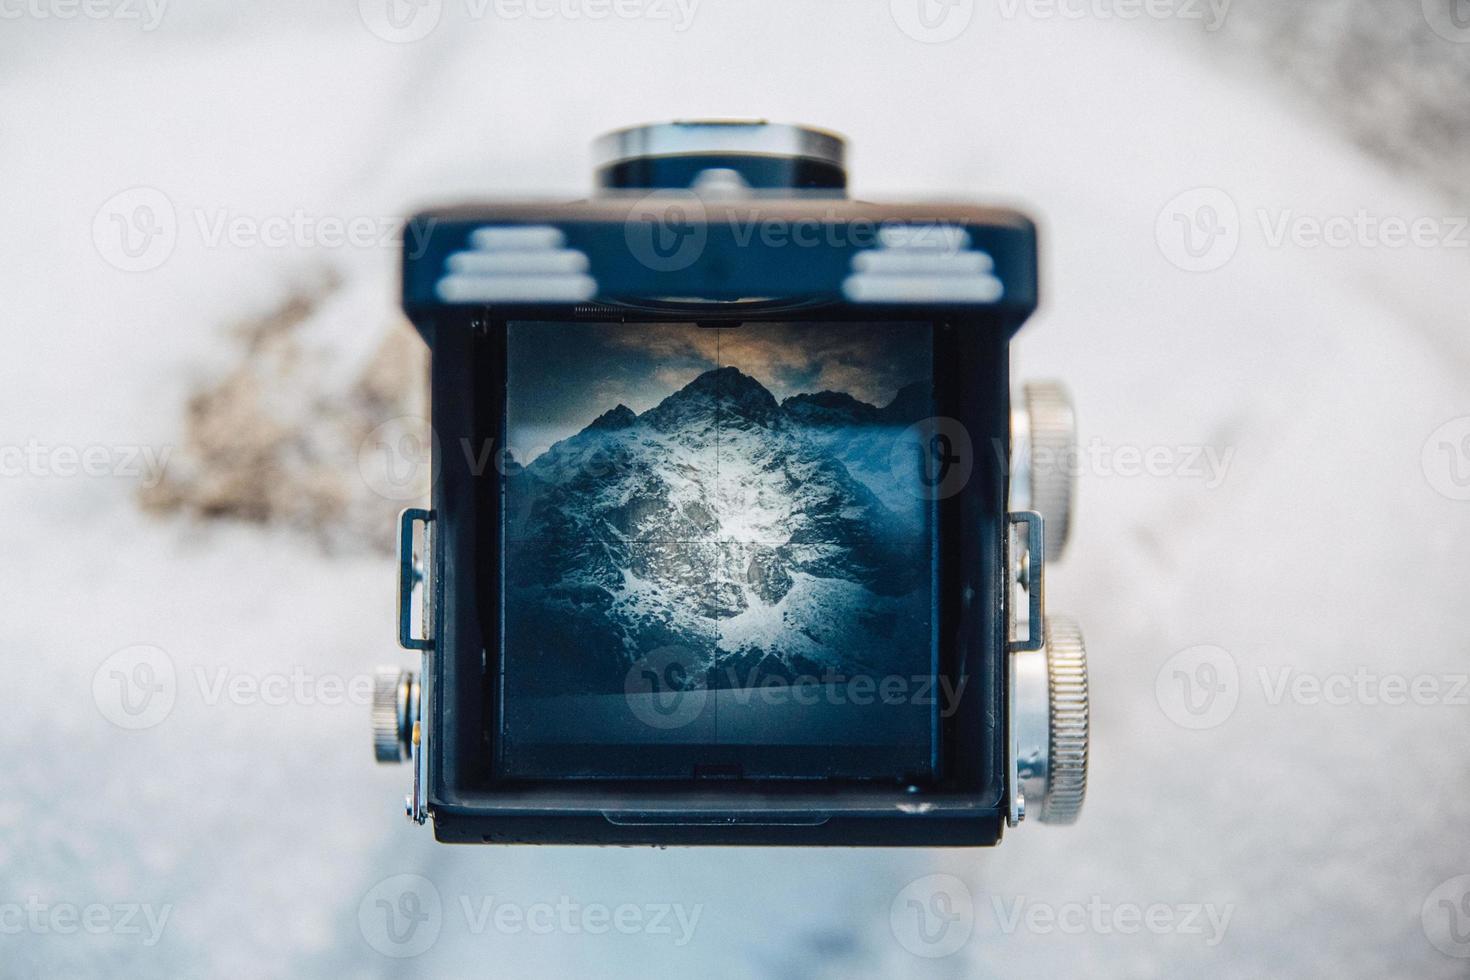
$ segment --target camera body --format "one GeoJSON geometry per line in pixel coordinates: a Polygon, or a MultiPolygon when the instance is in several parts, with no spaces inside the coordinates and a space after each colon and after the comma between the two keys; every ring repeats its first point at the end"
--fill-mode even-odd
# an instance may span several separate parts
{"type": "Polygon", "coordinates": [[[400,527],[400,643],[422,656],[421,670],[380,670],[373,707],[377,758],[413,766],[408,813],[444,842],[989,846],[1025,816],[1070,823],[1085,791],[1088,709],[1085,660],[1076,626],[1044,612],[1044,566],[1064,545],[1071,501],[1071,408],[1056,385],[1028,385],[1013,402],[1008,343],[1038,303],[1035,226],[1015,211],[965,205],[875,204],[848,199],[841,138],[805,127],[727,121],[657,125],[615,132],[598,143],[598,193],[573,203],[495,203],[428,211],[414,216],[404,237],[403,308],[430,347],[434,485],[429,508],[405,510],[400,527]]]}

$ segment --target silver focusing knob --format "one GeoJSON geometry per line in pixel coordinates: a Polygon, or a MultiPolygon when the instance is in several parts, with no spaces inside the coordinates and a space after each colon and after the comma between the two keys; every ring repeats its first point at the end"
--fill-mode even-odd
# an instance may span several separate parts
{"type": "Polygon", "coordinates": [[[380,763],[398,763],[406,761],[411,757],[413,730],[418,720],[419,683],[414,672],[392,667],[383,667],[375,671],[372,705],[373,742],[376,760],[380,763]]]}
{"type": "Polygon", "coordinates": [[[1013,510],[1034,510],[1042,514],[1045,530],[1045,557],[1049,562],[1059,559],[1065,550],[1071,525],[1077,458],[1074,413],[1069,395],[1058,381],[1035,381],[1024,384],[1020,403],[1013,414],[1013,510]]]}
{"type": "Polygon", "coordinates": [[[1014,731],[1018,781],[1028,816],[1035,814],[1043,824],[1069,824],[1075,822],[1085,798],[1089,745],[1089,692],[1084,641],[1076,622],[1064,617],[1050,615],[1046,620],[1044,649],[1014,654],[1016,693],[1014,731]]]}

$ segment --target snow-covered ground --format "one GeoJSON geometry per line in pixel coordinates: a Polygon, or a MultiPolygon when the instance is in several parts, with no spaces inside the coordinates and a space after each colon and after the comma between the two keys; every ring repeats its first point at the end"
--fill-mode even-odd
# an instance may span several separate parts
{"type": "MultiPolygon", "coordinates": [[[[1147,18],[1065,17],[1028,0],[952,6],[949,18],[922,20],[902,1],[841,7],[809,1],[618,5],[649,16],[530,15],[549,6],[430,0],[396,21],[374,0],[306,14],[292,4],[90,5],[108,17],[61,19],[61,0],[34,0],[0,26],[0,320],[9,349],[0,386],[6,745],[0,778],[0,975],[758,975],[1464,976],[1470,929],[1470,708],[1456,678],[1469,672],[1470,499],[1470,241],[1453,203],[1378,165],[1242,58],[1229,20],[1147,18]],[[394,662],[392,563],[371,550],[333,549],[289,529],[144,516],[137,502],[149,459],[180,442],[188,398],[240,357],[227,325],[276,308],[303,279],[333,269],[344,286],[308,332],[325,357],[308,375],[327,391],[356,376],[393,323],[395,248],[376,232],[418,204],[461,196],[585,189],[588,138],[613,126],[670,117],[755,115],[827,125],[851,136],[856,191],[870,197],[948,194],[1024,203],[1045,228],[1046,302],[1019,344],[1023,374],[1065,378],[1077,398],[1087,456],[1073,550],[1048,584],[1053,608],[1078,615],[1088,636],[1094,691],[1094,763],[1088,805],[1074,830],[1025,825],[992,852],[444,848],[398,815],[407,772],[371,765],[362,685],[375,663],[394,662]],[[379,901],[397,903],[407,887],[423,920],[407,945],[385,939],[379,901]],[[325,241],[355,218],[364,244],[325,241]]],[[[1418,31],[1416,46],[1457,45],[1456,20],[1418,31]]]]}

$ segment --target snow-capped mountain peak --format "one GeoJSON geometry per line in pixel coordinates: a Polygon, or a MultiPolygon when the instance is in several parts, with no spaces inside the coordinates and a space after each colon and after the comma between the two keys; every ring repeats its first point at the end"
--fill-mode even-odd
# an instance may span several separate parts
{"type": "Polygon", "coordinates": [[[784,670],[894,666],[892,661],[928,655],[928,528],[913,496],[895,493],[886,465],[895,429],[881,424],[880,410],[837,391],[788,399],[783,407],[759,381],[731,366],[705,372],[640,416],[618,405],[507,479],[508,513],[524,515],[508,560],[507,631],[525,642],[558,647],[554,682],[600,690],[620,683],[630,661],[669,643],[700,651],[707,663],[743,663],[784,670]],[[834,426],[832,409],[845,409],[862,427],[834,426]],[[813,425],[809,407],[827,412],[824,428],[813,425]]]}

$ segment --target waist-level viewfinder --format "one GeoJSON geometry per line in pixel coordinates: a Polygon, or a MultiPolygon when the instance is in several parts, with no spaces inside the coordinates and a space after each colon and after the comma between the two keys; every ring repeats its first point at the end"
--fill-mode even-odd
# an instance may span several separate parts
{"type": "Polygon", "coordinates": [[[617,130],[594,144],[596,193],[576,203],[489,203],[424,211],[409,222],[403,268],[403,307],[430,347],[434,478],[429,506],[405,511],[400,530],[400,640],[422,658],[419,668],[381,671],[374,712],[377,757],[413,766],[408,815],[453,842],[988,845],[1025,817],[1070,823],[1085,791],[1088,710],[1085,659],[1076,626],[1045,613],[1044,570],[1067,540],[1074,454],[1070,403],[1056,384],[1011,385],[1008,342],[1037,305],[1036,230],[1019,212],[966,205],[878,205],[848,198],[844,140],[821,130],[762,122],[710,121],[617,130]]]}

